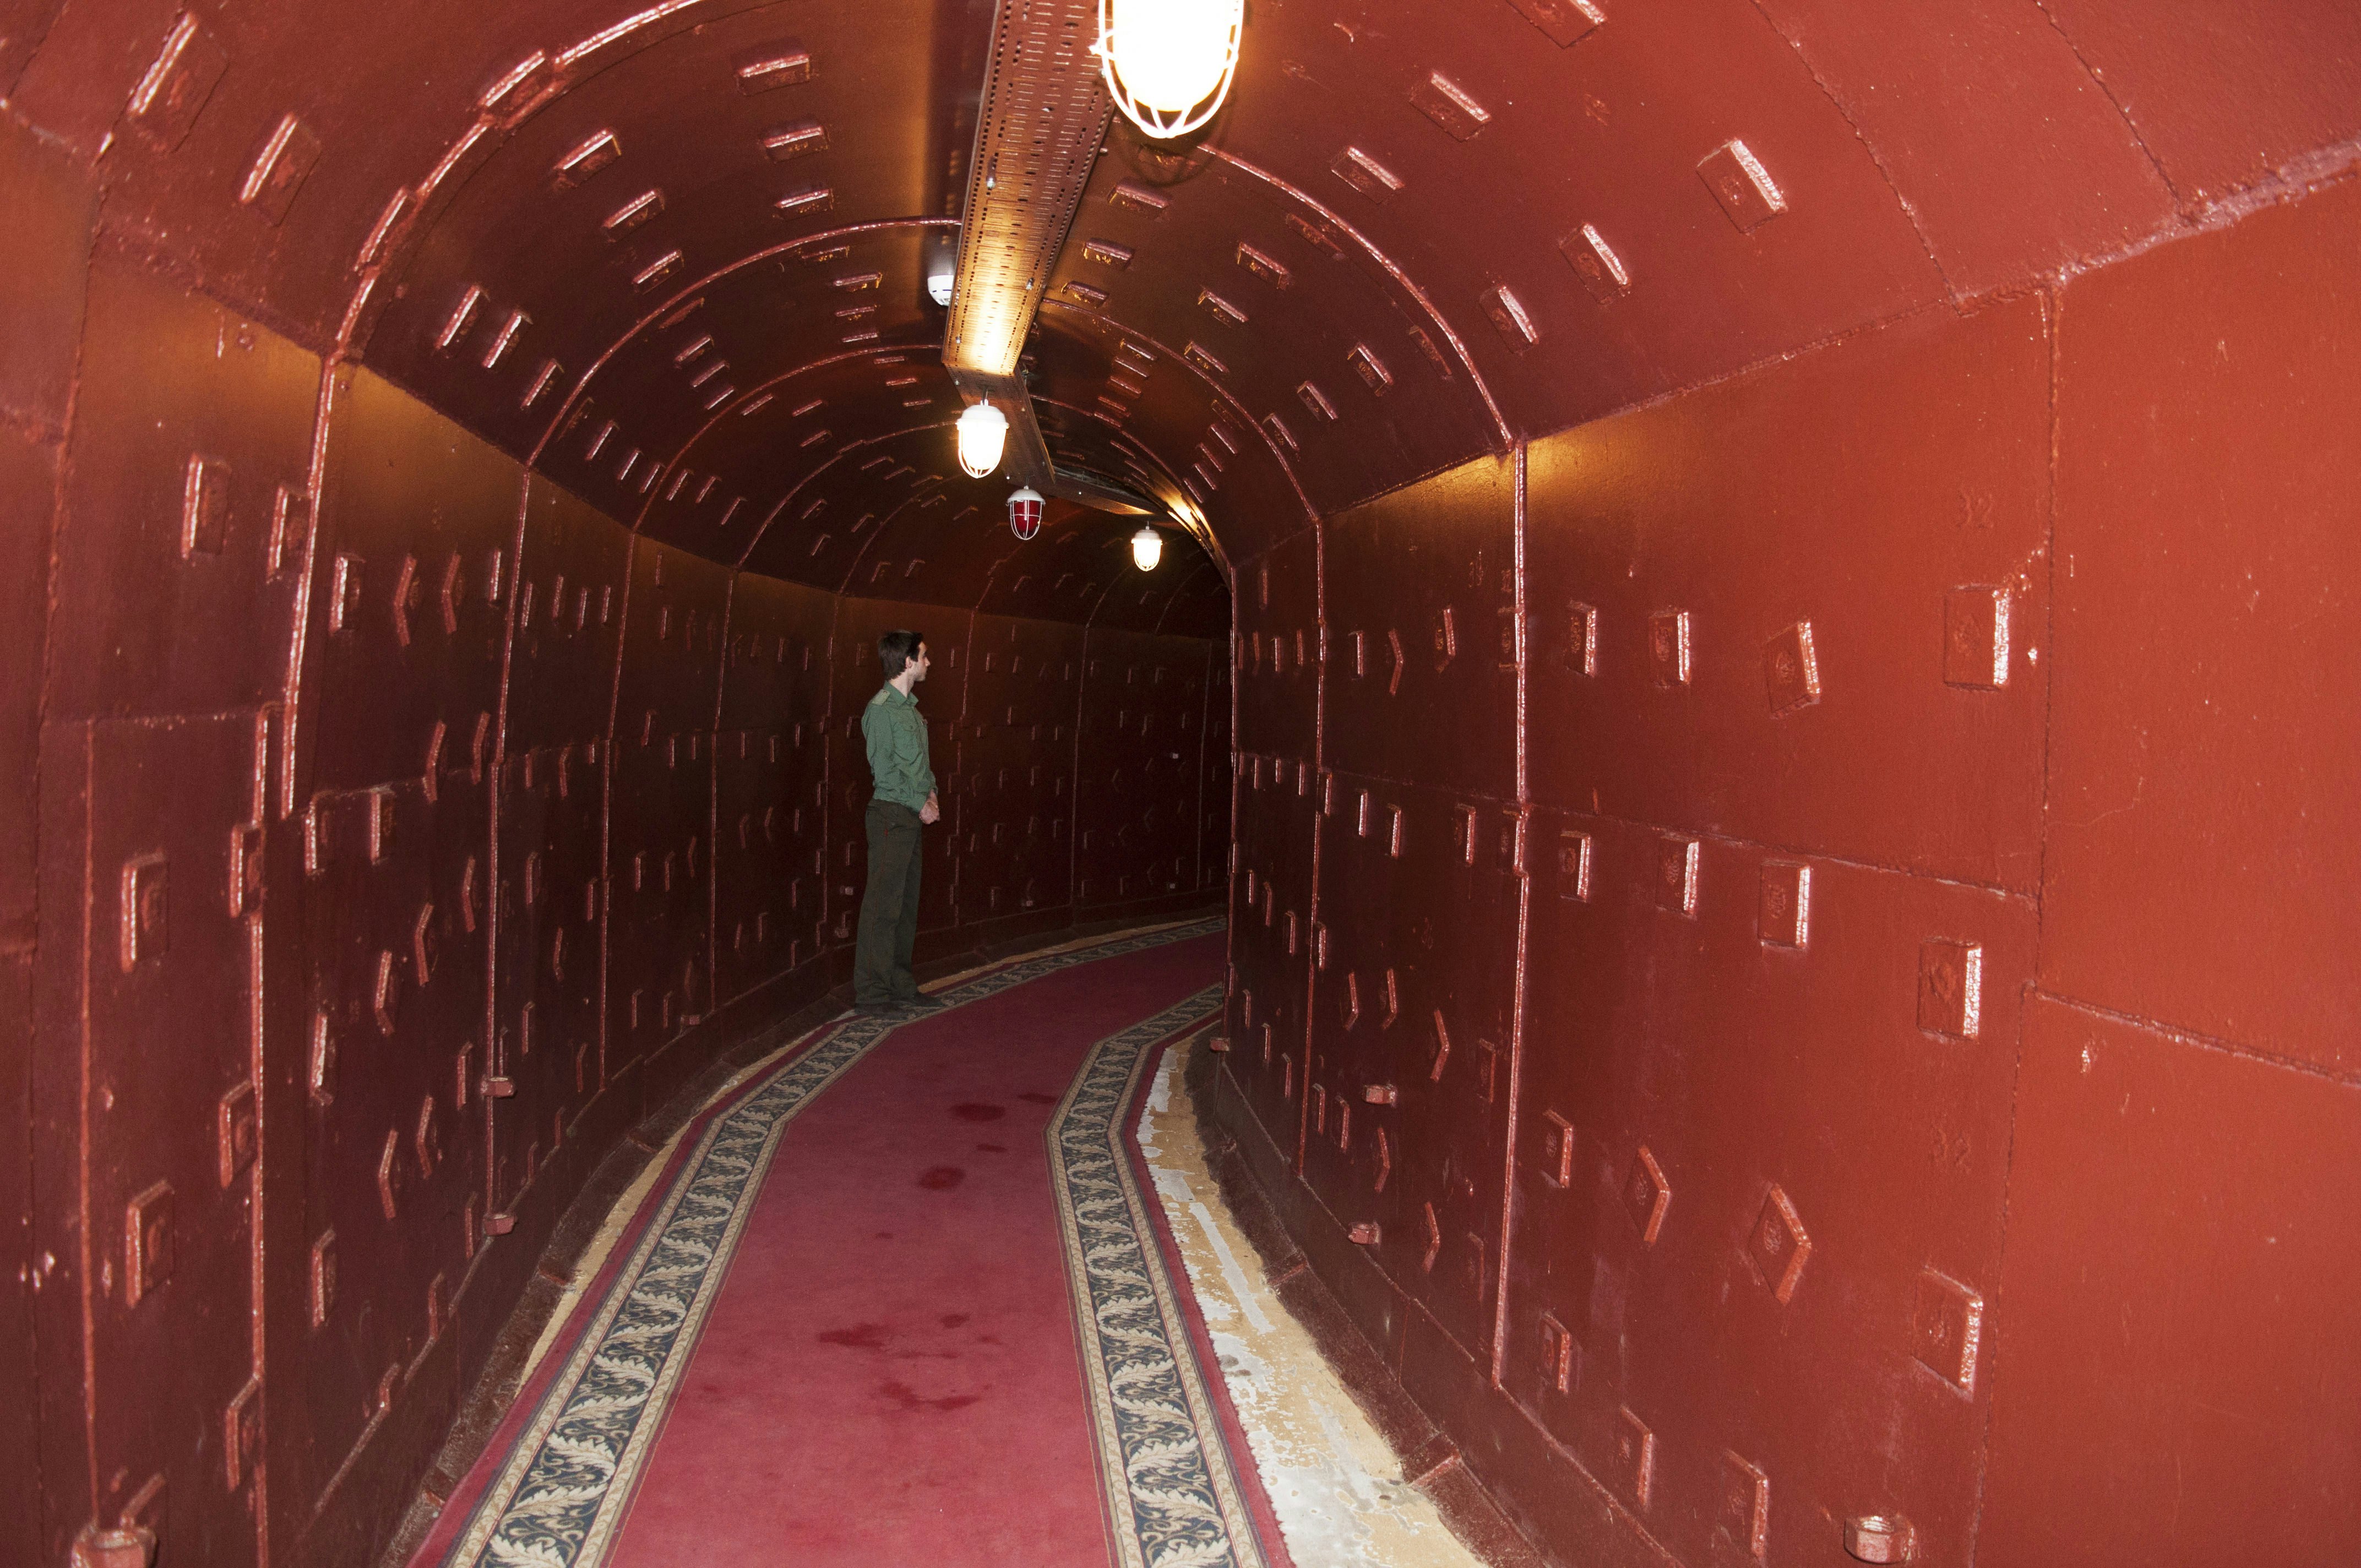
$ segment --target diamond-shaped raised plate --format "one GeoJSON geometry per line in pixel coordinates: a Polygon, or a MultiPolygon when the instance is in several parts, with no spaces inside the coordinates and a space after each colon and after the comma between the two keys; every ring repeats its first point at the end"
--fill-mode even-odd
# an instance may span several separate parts
{"type": "Polygon", "coordinates": [[[1781,1305],[1790,1302],[1814,1248],[1792,1201],[1781,1188],[1773,1185],[1750,1234],[1746,1253],[1757,1274],[1781,1305]]]}
{"type": "Polygon", "coordinates": [[[1624,1203],[1644,1245],[1653,1246],[1659,1238],[1668,1211],[1671,1194],[1668,1182],[1653,1154],[1644,1146],[1639,1148],[1625,1179],[1622,1189],[1624,1203]]]}

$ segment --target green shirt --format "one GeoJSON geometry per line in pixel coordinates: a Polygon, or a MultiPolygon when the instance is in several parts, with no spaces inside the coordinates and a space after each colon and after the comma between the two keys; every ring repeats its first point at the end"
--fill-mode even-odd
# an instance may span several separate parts
{"type": "Polygon", "coordinates": [[[938,785],[929,765],[928,731],[914,695],[902,692],[889,683],[868,704],[862,721],[868,759],[875,783],[874,796],[920,811],[938,785]]]}

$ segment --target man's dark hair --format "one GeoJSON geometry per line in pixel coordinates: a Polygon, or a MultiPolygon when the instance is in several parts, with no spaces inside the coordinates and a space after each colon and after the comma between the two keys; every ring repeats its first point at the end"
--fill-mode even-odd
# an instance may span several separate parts
{"type": "Polygon", "coordinates": [[[915,660],[924,641],[922,634],[915,630],[897,630],[884,632],[878,641],[878,651],[885,678],[890,681],[902,674],[908,663],[915,660]]]}

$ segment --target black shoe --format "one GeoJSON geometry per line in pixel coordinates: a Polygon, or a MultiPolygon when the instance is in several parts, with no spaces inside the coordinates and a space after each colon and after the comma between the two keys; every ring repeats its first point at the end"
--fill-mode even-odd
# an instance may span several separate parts
{"type": "Polygon", "coordinates": [[[948,1004],[924,994],[907,998],[898,998],[895,1004],[907,1012],[915,1014],[930,1014],[945,1010],[948,1004]]]}
{"type": "Polygon", "coordinates": [[[891,1001],[874,1003],[856,1002],[850,1010],[856,1015],[872,1017],[904,1018],[914,1015],[905,1004],[891,1001]]]}

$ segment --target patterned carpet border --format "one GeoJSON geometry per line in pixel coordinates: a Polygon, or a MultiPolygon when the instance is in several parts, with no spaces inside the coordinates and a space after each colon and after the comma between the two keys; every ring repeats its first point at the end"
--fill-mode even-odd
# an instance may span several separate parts
{"type": "MultiPolygon", "coordinates": [[[[652,1223],[601,1299],[578,1342],[546,1389],[442,1563],[448,1568],[596,1568],[605,1561],[729,1266],[783,1135],[797,1113],[883,1041],[896,1025],[892,1020],[855,1016],[837,1025],[807,1049],[767,1070],[734,1106],[710,1123],[683,1162],[652,1223]]],[[[1074,965],[1213,934],[1223,928],[1217,917],[1129,934],[1026,958],[961,981],[933,996],[950,1008],[970,1003],[1074,965]]]]}
{"type": "Polygon", "coordinates": [[[1159,1044],[1216,1014],[1224,990],[1218,983],[1095,1046],[1053,1118],[1047,1136],[1103,1485],[1118,1568],[1265,1568],[1265,1557],[1137,1180],[1122,1144],[1124,1119],[1159,1044]]]}

